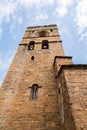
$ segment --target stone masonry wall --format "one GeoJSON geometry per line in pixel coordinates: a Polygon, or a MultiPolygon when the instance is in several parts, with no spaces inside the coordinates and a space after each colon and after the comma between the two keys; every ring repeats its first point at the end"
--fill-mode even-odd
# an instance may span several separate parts
{"type": "Polygon", "coordinates": [[[23,46],[20,46],[17,54],[13,61],[6,77],[2,85],[2,87],[0,91],[0,129],[3,130],[10,130],[14,129],[15,130],[19,129],[33,130],[45,129],[50,130],[48,129],[53,129],[57,130],[59,127],[59,113],[58,102],[55,79],[54,77],[53,64],[51,59],[49,59],[50,52],[48,49],[48,52],[45,50],[37,52],[33,51],[29,52],[28,50],[22,50],[24,49],[23,46]],[[28,87],[31,87],[35,83],[42,87],[38,90],[38,99],[35,101],[31,99],[31,89],[28,87]],[[35,57],[34,61],[31,60],[31,56],[34,55],[35,57]]]}
{"type": "Polygon", "coordinates": [[[60,69],[62,65],[68,65],[72,64],[72,57],[64,56],[56,56],[54,60],[54,64],[53,64],[55,72],[55,76],[57,76],[60,69]]]}
{"type": "Polygon", "coordinates": [[[85,65],[81,65],[77,66],[74,66],[68,69],[65,69],[64,73],[67,85],[68,92],[70,100],[71,108],[72,108],[72,112],[76,127],[76,130],[87,130],[87,66],[85,65]]]}
{"type": "Polygon", "coordinates": [[[48,26],[28,27],[20,44],[16,54],[11,64],[6,76],[0,89],[0,130],[87,130],[87,65],[73,65],[72,62],[72,58],[70,57],[64,56],[64,52],[62,46],[62,42],[56,25],[50,25],[48,26]],[[38,98],[35,100],[31,98],[31,92],[32,92],[31,88],[33,84],[39,84],[37,85],[41,87],[38,90],[38,98]],[[47,49],[41,49],[42,41],[44,40],[48,40],[49,48],[47,49]],[[35,41],[35,43],[34,50],[28,50],[28,46],[30,41],[35,41]],[[40,36],[39,32],[41,31],[45,31],[46,32],[46,36],[40,36]],[[33,60],[32,58],[33,55],[33,60]]]}
{"type": "Polygon", "coordinates": [[[60,117],[60,122],[61,122],[60,126],[60,130],[76,130],[75,125],[73,118],[71,105],[68,92],[66,79],[65,78],[64,71],[63,69],[57,78],[56,76],[57,83],[58,95],[59,103],[60,117]]]}
{"type": "Polygon", "coordinates": [[[60,113],[61,119],[60,117],[61,123],[61,130],[87,130],[87,65],[63,65],[59,71],[57,78],[58,90],[59,105],[60,109],[60,113]]]}
{"type": "MultiPolygon", "coordinates": [[[[58,130],[60,126],[60,116],[59,112],[58,99],[57,86],[54,74],[53,65],[54,57],[57,55],[64,56],[64,52],[63,51],[61,42],[55,42],[57,43],[52,42],[56,39],[54,37],[51,43],[49,42],[49,49],[41,49],[41,43],[37,44],[35,44],[35,46],[34,50],[28,50],[28,45],[20,45],[6,76],[4,81],[0,90],[0,130],[54,130],[52,129],[58,130]],[[38,84],[40,87],[38,91],[38,96],[37,100],[32,100],[31,97],[31,88],[33,84],[38,84]],[[34,56],[34,60],[31,60],[32,56],[34,56]]],[[[44,40],[44,37],[41,37],[41,41],[44,40]]],[[[29,43],[30,39],[27,39],[27,43],[29,43]]],[[[48,40],[49,41],[50,40],[50,36],[48,40]]],[[[35,41],[38,39],[36,37],[35,41]]]]}

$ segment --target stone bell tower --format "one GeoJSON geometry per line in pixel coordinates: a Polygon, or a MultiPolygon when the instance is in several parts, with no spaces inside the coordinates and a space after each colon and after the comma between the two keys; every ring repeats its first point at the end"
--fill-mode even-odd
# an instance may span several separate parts
{"type": "MultiPolygon", "coordinates": [[[[68,91],[64,89],[67,88],[64,76],[64,72],[62,75],[63,64],[64,66],[66,63],[67,68],[72,65],[72,57],[68,57],[64,56],[64,52],[62,46],[62,42],[56,25],[49,25],[47,26],[43,26],[27,27],[23,38],[19,46],[16,54],[4,80],[2,86],[0,90],[0,130],[76,130],[75,126],[75,122],[73,119],[72,110],[70,106],[66,107],[69,102],[68,97],[68,91]],[[69,115],[65,112],[65,108],[69,110],[69,115]]],[[[68,73],[67,71],[66,74],[68,73]]]]}

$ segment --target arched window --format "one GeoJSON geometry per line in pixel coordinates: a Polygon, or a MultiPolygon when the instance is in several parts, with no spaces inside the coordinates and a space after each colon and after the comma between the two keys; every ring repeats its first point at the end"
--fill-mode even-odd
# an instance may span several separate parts
{"type": "Polygon", "coordinates": [[[31,88],[32,92],[31,95],[32,93],[31,97],[32,95],[32,99],[37,99],[38,97],[38,90],[39,86],[37,84],[33,84],[31,88]]]}
{"type": "Polygon", "coordinates": [[[30,87],[29,87],[31,90],[30,94],[30,98],[33,100],[36,100],[38,97],[38,89],[42,87],[37,84],[34,84],[30,87]]]}
{"type": "Polygon", "coordinates": [[[35,42],[33,41],[31,41],[28,46],[28,50],[34,50],[34,48],[35,42]]]}
{"type": "Polygon", "coordinates": [[[49,49],[49,47],[48,40],[43,40],[42,43],[42,49],[49,49]]]}

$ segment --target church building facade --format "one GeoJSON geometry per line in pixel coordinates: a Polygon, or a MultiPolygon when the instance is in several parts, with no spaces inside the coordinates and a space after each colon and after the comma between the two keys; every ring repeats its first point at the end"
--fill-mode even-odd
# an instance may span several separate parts
{"type": "Polygon", "coordinates": [[[65,56],[64,51],[62,45],[62,41],[59,34],[58,30],[57,25],[48,25],[44,26],[40,26],[28,27],[27,28],[16,53],[12,62],[5,78],[0,89],[0,130],[87,130],[87,65],[73,64],[71,56],[65,56]]]}

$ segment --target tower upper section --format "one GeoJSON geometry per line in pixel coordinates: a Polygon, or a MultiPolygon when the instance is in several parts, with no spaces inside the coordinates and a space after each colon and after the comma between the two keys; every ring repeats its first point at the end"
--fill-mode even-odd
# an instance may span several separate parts
{"type": "Polygon", "coordinates": [[[62,41],[61,41],[57,26],[57,25],[54,24],[52,25],[39,26],[27,27],[27,28],[22,39],[21,43],[19,45],[27,46],[26,47],[27,50],[33,50],[32,52],[40,51],[40,53],[43,53],[43,50],[41,49],[46,49],[46,51],[44,51],[52,55],[51,57],[55,58],[53,57],[57,56],[55,55],[64,56],[64,52],[62,46],[62,41]]]}
{"type": "Polygon", "coordinates": [[[40,43],[41,41],[45,39],[48,40],[50,41],[48,42],[61,42],[59,33],[57,27],[57,25],[47,25],[45,26],[39,26],[27,27],[26,31],[25,32],[24,36],[21,42],[21,44],[26,44],[24,43],[28,44],[30,40],[31,41],[35,41],[36,43],[40,43]]]}

